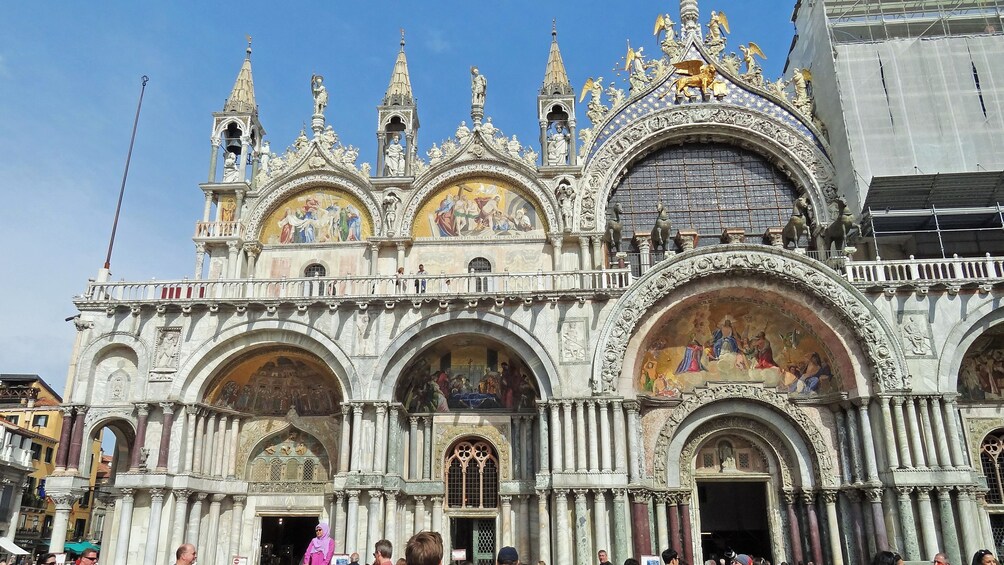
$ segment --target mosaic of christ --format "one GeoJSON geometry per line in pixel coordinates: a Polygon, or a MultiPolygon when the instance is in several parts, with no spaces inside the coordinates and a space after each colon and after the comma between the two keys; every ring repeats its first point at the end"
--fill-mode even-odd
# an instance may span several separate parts
{"type": "Polygon", "coordinates": [[[673,312],[670,318],[650,332],[642,345],[641,364],[637,374],[636,386],[639,393],[672,398],[710,381],[743,382],[763,382],[767,385],[793,394],[808,395],[831,392],[840,389],[840,378],[831,364],[829,352],[806,324],[773,306],[751,300],[718,299],[687,306],[673,312]]]}
{"type": "Polygon", "coordinates": [[[498,237],[543,236],[547,227],[544,223],[543,216],[538,207],[519,190],[512,186],[499,180],[486,178],[473,178],[458,182],[440,189],[423,204],[414,220],[413,237],[439,238],[468,237],[491,238],[498,237]]]}

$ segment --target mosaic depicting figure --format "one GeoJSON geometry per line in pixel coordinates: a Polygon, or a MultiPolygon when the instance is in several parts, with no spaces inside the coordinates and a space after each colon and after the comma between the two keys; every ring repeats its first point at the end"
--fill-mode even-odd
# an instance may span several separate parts
{"type": "Polygon", "coordinates": [[[302,193],[281,204],[265,221],[261,237],[261,243],[284,245],[360,241],[371,235],[370,220],[362,213],[363,205],[352,197],[339,191],[321,189],[302,193]]]}
{"type": "Polygon", "coordinates": [[[455,347],[436,346],[424,352],[403,371],[398,384],[398,397],[409,412],[444,412],[474,410],[526,411],[534,409],[536,399],[539,398],[535,380],[522,360],[504,347],[481,340],[472,341],[460,338],[455,347]]]}
{"type": "Polygon", "coordinates": [[[637,382],[638,391],[656,396],[675,397],[709,381],[751,382],[760,381],[789,393],[807,395],[831,392],[839,389],[839,379],[831,367],[828,352],[818,338],[800,322],[771,307],[749,301],[721,300],[688,307],[677,313],[651,333],[642,347],[642,360],[637,382]]]}
{"type": "Polygon", "coordinates": [[[258,354],[236,363],[226,370],[222,381],[207,397],[209,403],[216,406],[261,416],[283,416],[293,409],[301,416],[328,415],[337,410],[341,400],[340,394],[325,370],[318,361],[302,354],[286,352],[270,354],[258,354]]]}
{"type": "Polygon", "coordinates": [[[998,332],[981,336],[975,340],[967,352],[961,363],[958,378],[958,390],[962,400],[974,401],[997,400],[1004,398],[1002,391],[1004,387],[1004,334],[998,332]]]}
{"type": "Polygon", "coordinates": [[[490,179],[470,179],[441,189],[423,204],[416,218],[412,234],[416,237],[446,238],[462,236],[471,237],[497,237],[531,235],[543,235],[545,229],[541,213],[533,203],[509,185],[490,179]]]}

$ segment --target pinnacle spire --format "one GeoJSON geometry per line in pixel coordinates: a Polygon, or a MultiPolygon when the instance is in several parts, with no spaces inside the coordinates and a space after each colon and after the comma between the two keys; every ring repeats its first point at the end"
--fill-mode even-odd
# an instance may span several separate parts
{"type": "Polygon", "coordinates": [[[246,51],[246,57],[239,71],[232,91],[225,104],[224,109],[225,112],[257,113],[250,59],[252,50],[251,47],[251,35],[247,36],[248,44],[246,51]]]}
{"type": "Polygon", "coordinates": [[[406,57],[404,48],[405,44],[404,31],[402,28],[401,33],[400,49],[396,59],[389,85],[383,100],[383,105],[413,105],[414,101],[410,81],[406,57]]]}
{"type": "Polygon", "coordinates": [[[550,48],[543,84],[541,90],[541,95],[568,95],[573,94],[573,90],[569,81],[561,56],[557,40],[556,21],[552,19],[552,42],[550,48]]]}

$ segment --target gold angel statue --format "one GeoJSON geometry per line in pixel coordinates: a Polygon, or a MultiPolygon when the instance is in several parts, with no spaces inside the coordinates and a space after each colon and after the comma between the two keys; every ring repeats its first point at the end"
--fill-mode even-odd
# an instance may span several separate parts
{"type": "Polygon", "coordinates": [[[587,94],[592,94],[590,101],[587,105],[587,116],[593,124],[598,124],[604,117],[608,109],[603,103],[601,98],[603,93],[603,77],[594,80],[591,76],[586,82],[581,91],[580,98],[580,103],[584,100],[587,94]]]}
{"type": "Polygon", "coordinates": [[[654,28],[654,35],[658,37],[661,31],[665,31],[665,35],[660,43],[660,47],[666,56],[670,61],[678,60],[682,55],[683,46],[677,41],[675,28],[675,24],[669,14],[661,14],[657,16],[654,28]]]}
{"type": "Polygon", "coordinates": [[[725,12],[720,12],[712,11],[710,20],[708,26],[709,33],[708,42],[712,42],[717,40],[722,39],[722,30],[726,33],[730,33],[729,25],[725,12]]]}
{"type": "Polygon", "coordinates": [[[652,65],[645,63],[643,51],[644,47],[640,47],[636,50],[631,48],[630,44],[628,41],[624,70],[629,72],[629,82],[631,91],[636,92],[642,89],[649,83],[651,79],[648,75],[647,69],[652,65]]]}
{"type": "Polygon", "coordinates": [[[592,100],[598,99],[602,93],[602,88],[603,76],[595,80],[591,77],[589,77],[580,92],[580,98],[579,102],[582,103],[587,95],[591,93],[593,97],[592,100]]]}
{"type": "Polygon", "coordinates": [[[759,64],[755,61],[755,56],[758,56],[765,60],[768,58],[766,56],[758,45],[753,42],[749,42],[748,45],[740,45],[740,50],[743,56],[743,60],[746,65],[746,74],[755,73],[759,68],[759,64]]]}

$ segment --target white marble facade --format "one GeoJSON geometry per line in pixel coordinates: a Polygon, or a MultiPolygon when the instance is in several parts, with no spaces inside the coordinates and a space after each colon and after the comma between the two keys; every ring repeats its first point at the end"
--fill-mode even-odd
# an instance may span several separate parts
{"type": "MultiPolygon", "coordinates": [[[[399,549],[413,532],[432,527],[450,539],[451,519],[475,518],[494,520],[497,545],[515,545],[525,558],[563,565],[591,563],[600,548],[617,561],[675,546],[691,563],[702,561],[702,485],[763,484],[762,553],[777,562],[853,563],[889,547],[918,562],[944,549],[955,563],[994,542],[979,449],[985,437],[1001,428],[998,397],[959,399],[958,377],[968,348],[1002,319],[999,287],[973,277],[931,287],[849,276],[883,264],[845,258],[823,263],[803,250],[782,248],[778,232],[722,236],[723,244],[693,246],[692,226],[675,225],[669,253],[656,252],[647,233],[635,233],[636,271],[619,267],[608,246],[606,220],[616,195],[623,196],[622,169],[662,146],[709,142],[761,154],[807,201],[815,217],[826,217],[837,196],[836,174],[819,127],[787,99],[722,67],[714,95],[664,96],[678,76],[655,72],[631,91],[618,118],[597,123],[564,164],[534,161],[546,148],[515,147],[488,121],[478,120],[430,153],[431,165],[410,153],[405,175],[369,171],[326,129],[322,106],[306,133],[281,155],[262,150],[257,113],[238,103],[251,76],[247,59],[225,110],[214,115],[214,163],[224,138],[237,128],[242,149],[258,157],[234,182],[213,167],[205,184],[205,214],[197,226],[195,278],[154,284],[95,282],[76,302],[80,312],[67,405],[75,408],[66,446],[111,427],[120,440],[101,560],[108,563],[165,562],[182,541],[198,545],[200,564],[221,565],[237,555],[259,558],[263,518],[312,515],[330,522],[340,552],[368,554],[376,540],[387,537],[399,549]],[[677,363],[673,329],[680,315],[714,311],[722,300],[743,304],[748,319],[734,321],[744,353],[694,341],[692,364],[640,385],[648,364],[677,363]],[[752,318],[768,310],[798,321],[791,333],[770,335],[778,360],[801,339],[816,339],[835,376],[827,388],[801,390],[755,343],[752,318]],[[457,508],[450,494],[448,459],[461,441],[486,442],[498,474],[495,498],[484,508],[457,508]],[[480,379],[468,397],[452,378],[466,368],[480,379]]],[[[48,483],[49,494],[72,497],[86,486],[84,455],[71,447],[57,454],[58,473],[48,483]]],[[[692,25],[697,9],[684,2],[679,50],[694,59],[714,60],[692,25]]],[[[541,99],[566,105],[574,134],[575,94],[558,88],[541,99]]],[[[415,112],[410,91],[392,82],[393,95],[415,112]]],[[[590,119],[605,120],[615,112],[590,104],[590,119]]],[[[393,76],[408,72],[402,49],[393,76]]],[[[566,71],[548,65],[548,77],[559,81],[566,71]]],[[[68,514],[57,506],[57,532],[68,514]]],[[[1001,267],[986,257],[987,273],[1001,267]]]]}

